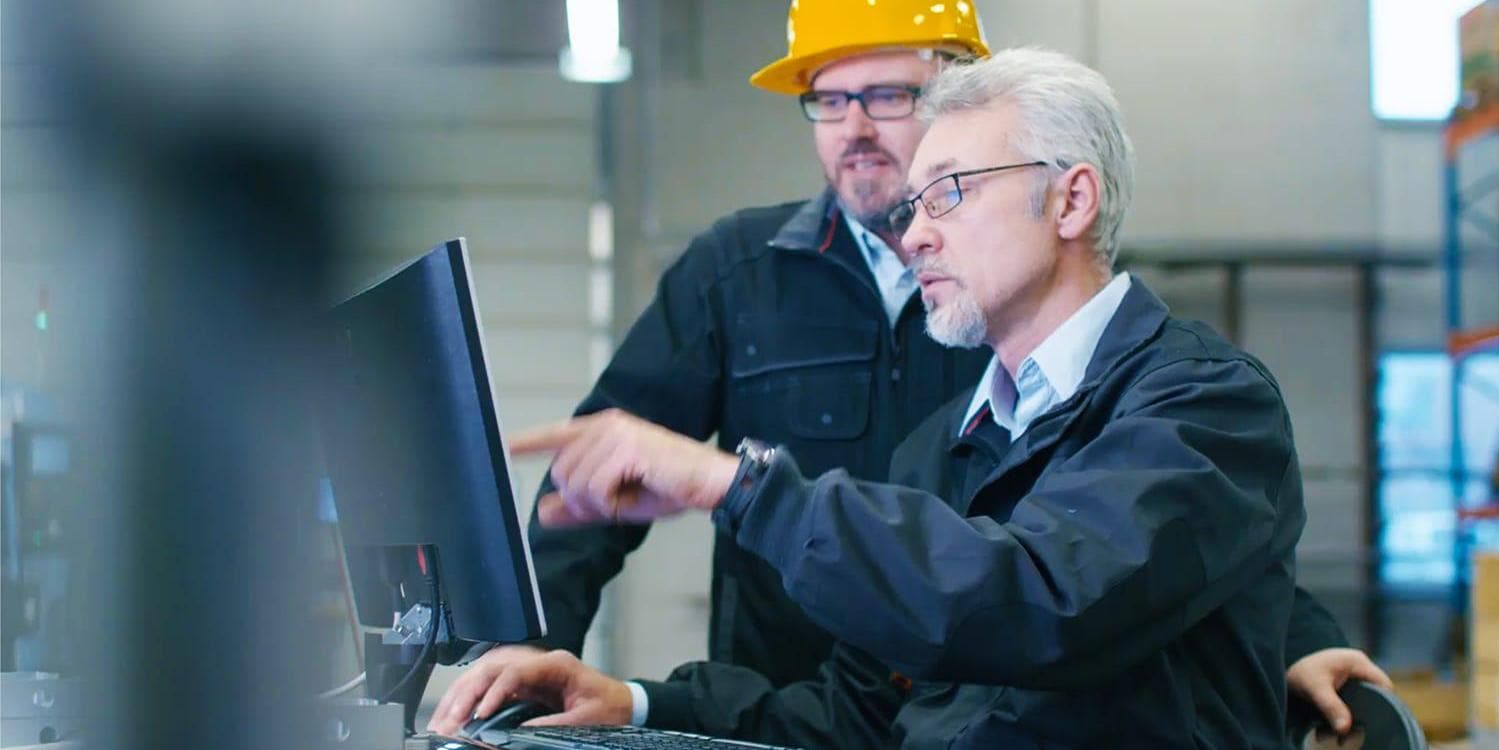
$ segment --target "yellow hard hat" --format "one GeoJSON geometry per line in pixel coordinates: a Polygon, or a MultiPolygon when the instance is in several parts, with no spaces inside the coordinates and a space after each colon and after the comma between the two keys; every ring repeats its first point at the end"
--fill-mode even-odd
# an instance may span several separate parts
{"type": "Polygon", "coordinates": [[[775,93],[799,94],[808,90],[812,76],[822,67],[840,58],[887,48],[949,48],[979,56],[987,56],[989,52],[972,0],[792,0],[787,23],[788,54],[750,76],[750,84],[775,93]]]}

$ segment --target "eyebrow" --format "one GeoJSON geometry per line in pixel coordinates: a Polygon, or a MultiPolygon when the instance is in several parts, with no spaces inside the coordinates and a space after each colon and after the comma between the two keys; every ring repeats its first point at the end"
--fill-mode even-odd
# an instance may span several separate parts
{"type": "MultiPolygon", "coordinates": [[[[929,185],[931,180],[942,174],[951,170],[957,163],[955,159],[949,158],[933,164],[926,170],[925,175],[928,180],[926,184],[929,185]]],[[[906,193],[914,195],[918,189],[909,183],[906,185],[906,193]]]]}
{"type": "Polygon", "coordinates": [[[895,80],[874,82],[857,89],[835,88],[820,89],[816,88],[814,78],[814,87],[810,90],[814,92],[821,91],[842,92],[847,91],[858,92],[874,88],[888,87],[901,88],[922,88],[921,82],[895,80]]]}
{"type": "Polygon", "coordinates": [[[935,178],[944,173],[950,171],[958,164],[955,158],[950,158],[938,162],[930,166],[926,172],[926,177],[931,178],[935,178]]]}

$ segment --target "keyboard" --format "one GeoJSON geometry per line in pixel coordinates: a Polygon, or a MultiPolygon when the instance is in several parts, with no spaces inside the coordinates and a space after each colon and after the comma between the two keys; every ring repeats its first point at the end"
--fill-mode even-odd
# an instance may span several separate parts
{"type": "Polygon", "coordinates": [[[681,732],[633,727],[569,727],[523,728],[508,731],[509,742],[499,747],[536,748],[565,748],[571,750],[789,750],[793,749],[750,742],[714,738],[681,732]]]}

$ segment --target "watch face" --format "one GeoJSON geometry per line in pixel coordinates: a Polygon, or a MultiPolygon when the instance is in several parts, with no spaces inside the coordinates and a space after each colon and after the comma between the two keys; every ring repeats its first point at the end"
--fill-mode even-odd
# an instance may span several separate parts
{"type": "Polygon", "coordinates": [[[758,444],[759,451],[758,460],[763,463],[767,464],[771,461],[774,451],[774,447],[767,444],[758,444]]]}
{"type": "Polygon", "coordinates": [[[738,453],[743,457],[757,463],[769,463],[772,450],[771,446],[757,440],[747,438],[740,443],[738,453]]]}

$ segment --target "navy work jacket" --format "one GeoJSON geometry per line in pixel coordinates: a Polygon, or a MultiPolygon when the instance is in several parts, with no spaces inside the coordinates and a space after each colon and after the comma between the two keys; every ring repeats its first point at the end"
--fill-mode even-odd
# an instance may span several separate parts
{"type": "Polygon", "coordinates": [[[741,674],[719,680],[725,696],[740,696],[731,716],[713,702],[715,674],[688,676],[692,689],[676,693],[652,684],[652,724],[686,716],[711,717],[707,729],[816,747],[897,745],[910,748],[1285,748],[1285,641],[1294,598],[1294,549],[1304,522],[1301,481],[1288,415],[1278,386],[1262,364],[1200,324],[1177,321],[1138,279],[1104,333],[1078,393],[1034,421],[1020,439],[957,437],[969,394],[960,395],[919,427],[895,453],[889,485],[863,481],[837,470],[807,480],[789,450],[778,452],[767,475],[747,491],[732,491],[714,517],[719,528],[777,568],[790,595],[817,624],[838,635],[842,643],[815,679],[793,690],[765,691],[745,702],[741,674]]]}

